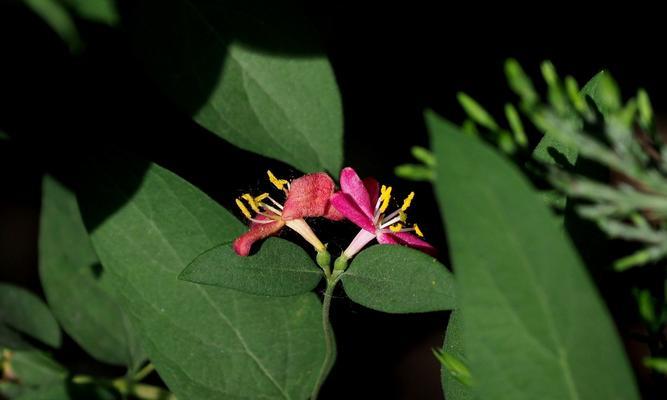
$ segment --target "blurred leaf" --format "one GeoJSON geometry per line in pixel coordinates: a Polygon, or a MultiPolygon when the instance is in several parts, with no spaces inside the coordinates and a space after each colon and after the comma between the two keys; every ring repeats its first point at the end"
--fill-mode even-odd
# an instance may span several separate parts
{"type": "Polygon", "coordinates": [[[646,130],[650,130],[653,126],[653,109],[649,97],[645,89],[639,89],[637,96],[637,102],[639,114],[639,122],[642,128],[646,130]]]}
{"type": "Polygon", "coordinates": [[[353,259],[349,269],[341,276],[345,291],[351,300],[369,308],[390,313],[410,313],[446,310],[452,309],[455,304],[455,294],[454,281],[450,272],[434,258],[419,251],[399,245],[375,245],[361,252],[353,259]]]}
{"type": "Polygon", "coordinates": [[[425,165],[429,167],[434,167],[436,162],[434,157],[430,150],[419,146],[413,146],[411,149],[411,153],[414,158],[421,162],[425,165]]]}
{"type": "Polygon", "coordinates": [[[315,266],[314,262],[302,248],[290,242],[277,238],[269,238],[261,246],[257,254],[245,257],[239,256],[234,252],[231,244],[220,245],[206,251],[189,264],[187,268],[180,274],[179,278],[187,281],[243,291],[249,293],[270,296],[289,296],[308,292],[314,289],[322,278],[322,271],[315,266]]]}
{"type": "Polygon", "coordinates": [[[544,79],[548,87],[548,98],[550,103],[561,115],[567,112],[568,108],[568,104],[555,68],[550,61],[544,61],[541,65],[541,71],[544,79]]]}
{"type": "Polygon", "coordinates": [[[216,245],[229,242],[245,230],[244,226],[223,208],[187,182],[153,163],[146,168],[135,161],[116,158],[112,162],[98,159],[91,168],[92,178],[79,199],[84,220],[91,231],[92,242],[122,301],[141,337],[144,348],[163,380],[179,399],[247,398],[306,398],[314,385],[317,373],[324,359],[324,344],[321,323],[321,305],[314,293],[282,298],[254,296],[231,290],[179,281],[178,274],[198,255],[216,245]]]}
{"type": "Polygon", "coordinates": [[[101,267],[80,216],[78,205],[74,194],[48,175],[44,180],[39,242],[39,269],[41,282],[49,304],[64,330],[89,354],[100,361],[133,369],[137,368],[145,359],[136,334],[128,318],[118,305],[108,274],[101,267]]]}
{"type": "Polygon", "coordinates": [[[650,291],[646,289],[638,290],[636,297],[637,304],[639,309],[639,313],[646,323],[655,324],[657,320],[655,310],[655,305],[650,291]]]}
{"type": "Polygon", "coordinates": [[[68,371],[62,366],[45,353],[38,351],[17,351],[12,353],[11,360],[12,369],[22,385],[33,386],[39,386],[52,384],[63,381],[68,376],[68,371]]]}
{"type": "Polygon", "coordinates": [[[116,400],[120,398],[115,392],[108,388],[91,384],[87,384],[79,385],[64,381],[56,383],[20,391],[20,396],[14,398],[14,400],[116,400]]]}
{"type": "MultiPolygon", "coordinates": [[[[467,366],[463,363],[462,371],[468,371],[467,378],[462,381],[459,376],[454,376],[458,371],[453,371],[450,365],[447,365],[441,361],[441,381],[446,400],[472,400],[474,396],[470,387],[472,378],[467,366]],[[464,383],[467,379],[468,384],[464,383]]],[[[448,323],[443,346],[442,351],[461,363],[466,359],[464,349],[463,326],[460,311],[454,311],[451,315],[448,323]]],[[[466,376],[465,372],[461,374],[466,376]]]]}
{"type": "Polygon", "coordinates": [[[66,6],[79,17],[90,21],[105,24],[111,26],[117,25],[120,21],[120,17],[117,9],[115,0],[58,0],[66,6]]]}
{"type": "Polygon", "coordinates": [[[466,113],[472,120],[480,125],[485,127],[490,130],[494,131],[499,128],[497,124],[491,115],[477,102],[468,95],[462,92],[459,92],[456,97],[466,113]]]}
{"type": "Polygon", "coordinates": [[[514,141],[520,146],[525,148],[528,144],[528,140],[526,136],[524,128],[520,118],[519,114],[516,109],[513,105],[509,103],[505,105],[505,111],[506,117],[510,125],[512,131],[514,135],[514,141]]]}
{"type": "Polygon", "coordinates": [[[595,90],[595,98],[601,112],[606,115],[618,111],[622,105],[620,90],[616,82],[609,73],[603,73],[597,82],[595,90]]]}
{"type": "Polygon", "coordinates": [[[532,82],[517,60],[509,58],[505,63],[505,74],[508,82],[511,88],[520,98],[522,103],[525,107],[529,108],[539,101],[539,98],[535,90],[532,82]]]}
{"type": "Polygon", "coordinates": [[[644,359],[644,364],[645,366],[663,374],[667,374],[667,358],[657,358],[653,357],[653,358],[649,357],[644,359]]]}
{"type": "Polygon", "coordinates": [[[58,324],[48,308],[41,299],[34,294],[20,287],[4,283],[0,283],[0,325],[4,324],[13,329],[19,332],[30,336],[52,347],[59,347],[61,343],[61,334],[58,324]]]}
{"type": "Polygon", "coordinates": [[[342,161],[342,110],[341,101],[332,68],[315,40],[316,32],[312,31],[299,6],[290,1],[272,1],[252,0],[241,2],[210,0],[181,0],[166,2],[159,0],[143,0],[136,11],[135,37],[139,55],[144,58],[150,72],[170,97],[204,127],[238,147],[286,162],[305,172],[327,170],[334,175],[338,174],[342,161]]]}
{"type": "Polygon", "coordinates": [[[4,348],[8,349],[21,350],[28,350],[34,347],[17,331],[5,325],[0,321],[0,351],[4,348]]]}
{"type": "MultiPolygon", "coordinates": [[[[44,21],[69,47],[71,51],[75,52],[80,50],[82,46],[82,40],[79,32],[73,19],[65,5],[59,0],[23,0],[27,6],[31,8],[34,13],[41,17],[44,21]]],[[[87,2],[92,0],[83,0],[87,2]]]]}
{"type": "MultiPolygon", "coordinates": [[[[577,151],[574,147],[564,144],[556,139],[547,131],[538,144],[533,153],[533,157],[537,160],[549,164],[557,165],[560,157],[567,161],[571,166],[575,165],[578,156],[577,151]]],[[[605,75],[605,71],[601,71],[592,78],[584,87],[581,91],[581,94],[589,97],[600,107],[600,97],[599,84],[605,75]]]]}
{"type": "Polygon", "coordinates": [[[403,165],[396,166],[394,171],[397,176],[404,179],[418,181],[430,181],[434,179],[434,172],[432,167],[428,167],[423,165],[413,164],[401,164],[403,165]]]}
{"type": "Polygon", "coordinates": [[[617,399],[630,400],[639,398],[634,380],[612,322],[575,251],[548,209],[538,197],[528,182],[511,163],[479,141],[461,132],[454,126],[429,111],[427,123],[438,160],[436,190],[446,222],[449,244],[461,297],[459,301],[464,318],[465,349],[475,381],[475,393],[482,399],[617,399]]]}

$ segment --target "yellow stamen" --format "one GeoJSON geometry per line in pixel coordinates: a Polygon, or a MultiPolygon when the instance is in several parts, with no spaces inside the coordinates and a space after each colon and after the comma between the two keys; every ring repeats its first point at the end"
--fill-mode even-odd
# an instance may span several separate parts
{"type": "Polygon", "coordinates": [[[249,211],[241,201],[237,198],[238,199],[235,199],[236,204],[246,218],[251,219],[252,217],[252,216],[249,211]]]}
{"type": "Polygon", "coordinates": [[[267,170],[267,174],[271,183],[277,188],[280,190],[283,190],[283,187],[288,184],[288,180],[280,179],[276,178],[270,170],[267,170]]]}
{"type": "Polygon", "coordinates": [[[398,224],[392,225],[389,227],[392,232],[398,232],[402,229],[403,225],[400,223],[396,223],[398,224]]]}
{"type": "Polygon", "coordinates": [[[413,228],[415,229],[415,233],[420,237],[424,237],[424,235],[417,224],[413,224],[413,228]]]}
{"type": "Polygon", "coordinates": [[[247,201],[251,208],[255,213],[259,213],[260,211],[257,204],[255,200],[250,194],[246,193],[247,194],[243,194],[241,197],[247,201]]]}
{"type": "Polygon", "coordinates": [[[402,222],[406,222],[407,218],[407,214],[404,211],[400,210],[399,213],[399,217],[402,222]]]}
{"type": "Polygon", "coordinates": [[[380,198],[382,202],[380,209],[379,208],[380,213],[384,213],[388,207],[391,196],[392,187],[385,187],[383,184],[380,198]]]}
{"type": "Polygon", "coordinates": [[[269,197],[269,195],[268,193],[264,193],[254,198],[255,202],[258,203],[265,199],[269,197]]]}
{"type": "Polygon", "coordinates": [[[403,204],[401,208],[401,211],[405,211],[409,208],[412,201],[414,197],[415,193],[413,192],[411,192],[404,200],[403,204]]]}

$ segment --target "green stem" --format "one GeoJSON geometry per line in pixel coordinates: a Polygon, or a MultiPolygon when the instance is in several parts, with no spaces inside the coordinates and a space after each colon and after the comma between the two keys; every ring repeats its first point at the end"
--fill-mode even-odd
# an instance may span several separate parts
{"type": "Polygon", "coordinates": [[[152,363],[149,363],[145,366],[139,371],[134,375],[133,380],[135,382],[140,382],[156,369],[152,363]]]}
{"type": "Polygon", "coordinates": [[[318,375],[318,377],[310,398],[312,400],[316,400],[319,394],[320,389],[323,384],[334,361],[335,349],[335,340],[333,330],[329,318],[331,303],[334,290],[339,280],[339,277],[327,279],[327,286],[323,296],[322,311],[322,324],[325,342],[325,357],[318,375]]]}

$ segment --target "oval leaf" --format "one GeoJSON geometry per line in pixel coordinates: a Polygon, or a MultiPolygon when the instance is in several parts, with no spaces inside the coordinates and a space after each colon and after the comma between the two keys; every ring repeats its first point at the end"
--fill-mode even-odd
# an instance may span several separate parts
{"type": "Polygon", "coordinates": [[[29,386],[38,386],[55,384],[64,381],[68,374],[66,369],[45,353],[38,351],[18,351],[11,354],[11,366],[16,376],[22,384],[29,386]]]}
{"type": "Polygon", "coordinates": [[[3,324],[19,332],[30,336],[52,347],[59,347],[61,343],[61,333],[57,322],[49,309],[39,297],[23,288],[5,283],[0,283],[0,325],[3,324]]]}
{"type": "Polygon", "coordinates": [[[343,274],[342,279],[346,294],[354,301],[369,308],[390,313],[410,313],[446,310],[452,309],[455,304],[455,291],[453,277],[447,269],[435,259],[419,251],[399,245],[377,245],[369,248],[358,254],[353,260],[348,270],[343,274]]]}
{"type": "MultiPolygon", "coordinates": [[[[451,315],[448,323],[442,351],[451,355],[462,362],[467,366],[464,347],[463,329],[461,315],[461,311],[454,311],[451,315]]],[[[455,377],[452,372],[442,365],[441,370],[441,380],[443,391],[447,400],[472,400],[474,397],[471,388],[455,377]]]]}
{"type": "Polygon", "coordinates": [[[262,245],[256,255],[244,257],[236,255],[231,244],[224,244],[208,250],[196,258],[181,274],[179,278],[187,281],[238,290],[254,294],[272,296],[289,296],[308,292],[314,289],[322,278],[322,271],[314,265],[313,261],[301,247],[282,239],[276,238],[269,238],[262,245]]]}
{"type": "Polygon", "coordinates": [[[436,191],[444,215],[464,319],[465,350],[473,373],[475,394],[482,399],[574,399],[639,399],[635,383],[610,317],[577,254],[550,212],[518,170],[505,159],[480,141],[464,134],[432,113],[427,113],[427,120],[435,153],[438,158],[436,191]]]}
{"type": "Polygon", "coordinates": [[[214,245],[231,241],[246,228],[230,213],[191,185],[163,168],[114,157],[112,162],[100,159],[88,169],[94,173],[79,201],[96,251],[122,299],[122,303],[140,334],[144,348],[162,378],[178,399],[257,398],[306,398],[315,384],[316,375],[324,359],[324,343],[321,325],[321,305],[314,293],[288,297],[262,297],[217,287],[200,285],[178,280],[178,275],[191,260],[214,245]]]}
{"type": "Polygon", "coordinates": [[[55,316],[62,325],[64,330],[90,355],[102,362],[136,368],[145,358],[131,323],[119,306],[113,295],[113,289],[108,275],[100,265],[80,216],[78,205],[74,194],[52,178],[48,176],[44,178],[39,244],[39,269],[41,282],[49,304],[55,316]]]}
{"type": "Polygon", "coordinates": [[[212,0],[179,0],[167,2],[159,0],[143,0],[135,11],[134,37],[139,56],[143,58],[150,72],[170,97],[183,109],[189,112],[199,124],[238,147],[288,163],[305,172],[313,172],[325,169],[334,174],[338,174],[342,161],[342,106],[333,71],[327,59],[313,40],[317,35],[309,27],[298,6],[289,1],[274,2],[253,0],[240,2],[212,0]]]}

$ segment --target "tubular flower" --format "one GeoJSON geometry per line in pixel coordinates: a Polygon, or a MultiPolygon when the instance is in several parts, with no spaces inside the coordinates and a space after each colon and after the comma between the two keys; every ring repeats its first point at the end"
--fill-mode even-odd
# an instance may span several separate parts
{"type": "Polygon", "coordinates": [[[352,168],[346,167],[341,172],[341,191],[335,193],[331,199],[332,206],[353,223],[362,228],[343,253],[343,257],[349,259],[375,238],[380,244],[400,244],[409,246],[431,254],[435,254],[435,248],[419,238],[424,235],[417,224],[408,225],[406,212],[415,196],[413,191],[404,199],[401,207],[391,212],[387,212],[392,194],[392,187],[380,186],[374,178],[367,178],[362,181],[352,168]]]}
{"type": "Polygon", "coordinates": [[[303,218],[310,217],[323,217],[334,220],[340,220],[344,218],[337,210],[331,207],[330,200],[334,190],[334,182],[327,174],[323,173],[308,174],[291,182],[276,178],[271,171],[267,171],[270,182],[279,190],[283,192],[286,199],[283,205],[275,200],[267,193],[254,196],[248,193],[244,194],[235,200],[236,204],[246,218],[251,221],[249,231],[237,238],[234,242],[233,246],[236,253],[242,256],[247,256],[250,252],[253,243],[259,240],[278,233],[285,225],[299,234],[319,252],[326,251],[325,247],[303,218]]]}

